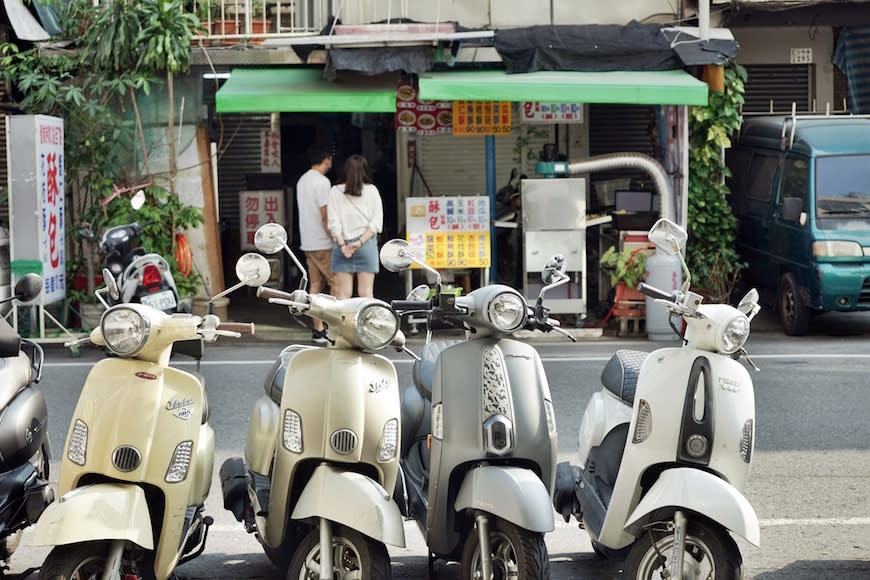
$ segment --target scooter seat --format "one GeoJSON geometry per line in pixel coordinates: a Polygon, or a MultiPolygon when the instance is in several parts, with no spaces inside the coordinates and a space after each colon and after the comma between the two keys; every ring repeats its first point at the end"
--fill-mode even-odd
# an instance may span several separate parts
{"type": "Polygon", "coordinates": [[[628,350],[618,350],[611,358],[602,370],[601,381],[604,387],[629,405],[633,405],[637,383],[641,366],[649,353],[640,351],[628,350]]]}
{"type": "Polygon", "coordinates": [[[458,340],[445,340],[428,343],[424,346],[420,353],[420,360],[415,361],[413,368],[413,375],[414,381],[420,393],[425,399],[430,400],[432,391],[432,383],[434,375],[435,364],[440,353],[447,348],[462,341],[458,340]]]}

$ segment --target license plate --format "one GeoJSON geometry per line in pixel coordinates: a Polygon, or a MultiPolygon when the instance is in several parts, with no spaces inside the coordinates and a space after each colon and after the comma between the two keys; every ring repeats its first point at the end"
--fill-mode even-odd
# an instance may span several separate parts
{"type": "Polygon", "coordinates": [[[140,296],[140,301],[141,303],[152,307],[159,310],[165,310],[177,307],[177,305],[174,293],[170,289],[153,294],[140,296]]]}

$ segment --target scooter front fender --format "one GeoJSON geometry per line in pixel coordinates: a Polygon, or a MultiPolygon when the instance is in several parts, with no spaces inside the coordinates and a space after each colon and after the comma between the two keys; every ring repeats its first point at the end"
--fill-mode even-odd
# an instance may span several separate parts
{"type": "Polygon", "coordinates": [[[663,472],[637,506],[626,522],[625,529],[635,537],[639,535],[644,525],[655,519],[655,514],[659,509],[670,508],[687,509],[698,513],[718,523],[732,532],[744,538],[756,547],[760,545],[760,526],[756,513],[747,499],[734,487],[725,481],[707,472],[690,468],[674,468],[663,472]]]}
{"type": "Polygon", "coordinates": [[[483,466],[471,470],[464,478],[454,505],[457,511],[472,509],[487,512],[533,532],[550,532],[554,530],[554,518],[550,495],[541,479],[528,469],[510,466],[483,466]]]}
{"type": "Polygon", "coordinates": [[[103,483],[74,489],[46,508],[35,525],[29,543],[33,546],[53,546],[100,540],[128,540],[147,550],[153,550],[152,526],[144,491],[139,486],[103,483]]]}
{"type": "Polygon", "coordinates": [[[342,524],[381,542],[398,547],[405,547],[404,525],[402,516],[390,493],[375,481],[359,473],[343,470],[331,465],[323,464],[317,467],[303,490],[290,519],[322,518],[342,524]]]}

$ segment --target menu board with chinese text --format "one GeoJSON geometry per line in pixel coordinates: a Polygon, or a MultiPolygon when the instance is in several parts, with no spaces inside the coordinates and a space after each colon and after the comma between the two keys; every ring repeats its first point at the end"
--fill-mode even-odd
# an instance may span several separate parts
{"type": "Polygon", "coordinates": [[[452,101],[435,101],[419,100],[417,90],[412,81],[400,81],[397,88],[395,128],[414,128],[419,135],[426,135],[446,133],[452,133],[452,101]]]}
{"type": "Polygon", "coordinates": [[[407,238],[416,255],[425,261],[431,267],[440,269],[461,268],[488,268],[490,264],[490,202],[487,196],[459,196],[455,197],[414,197],[406,199],[406,216],[407,238]]]}
{"type": "Polygon", "coordinates": [[[583,105],[580,103],[566,103],[537,101],[535,102],[523,102],[520,107],[520,122],[525,123],[583,123],[583,105]]]}
{"type": "Polygon", "coordinates": [[[506,135],[511,133],[512,127],[512,103],[505,101],[453,101],[453,135],[506,135]]]}

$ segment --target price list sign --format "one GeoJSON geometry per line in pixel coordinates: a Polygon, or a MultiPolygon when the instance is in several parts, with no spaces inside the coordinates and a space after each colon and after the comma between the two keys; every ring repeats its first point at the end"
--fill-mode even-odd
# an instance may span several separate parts
{"type": "Polygon", "coordinates": [[[505,135],[511,133],[512,121],[511,102],[489,101],[453,101],[453,135],[505,135]]]}
{"type": "Polygon", "coordinates": [[[490,266],[490,223],[489,200],[487,196],[458,196],[456,197],[417,197],[408,199],[406,207],[407,238],[416,255],[432,267],[441,269],[486,268],[490,266]]]}

